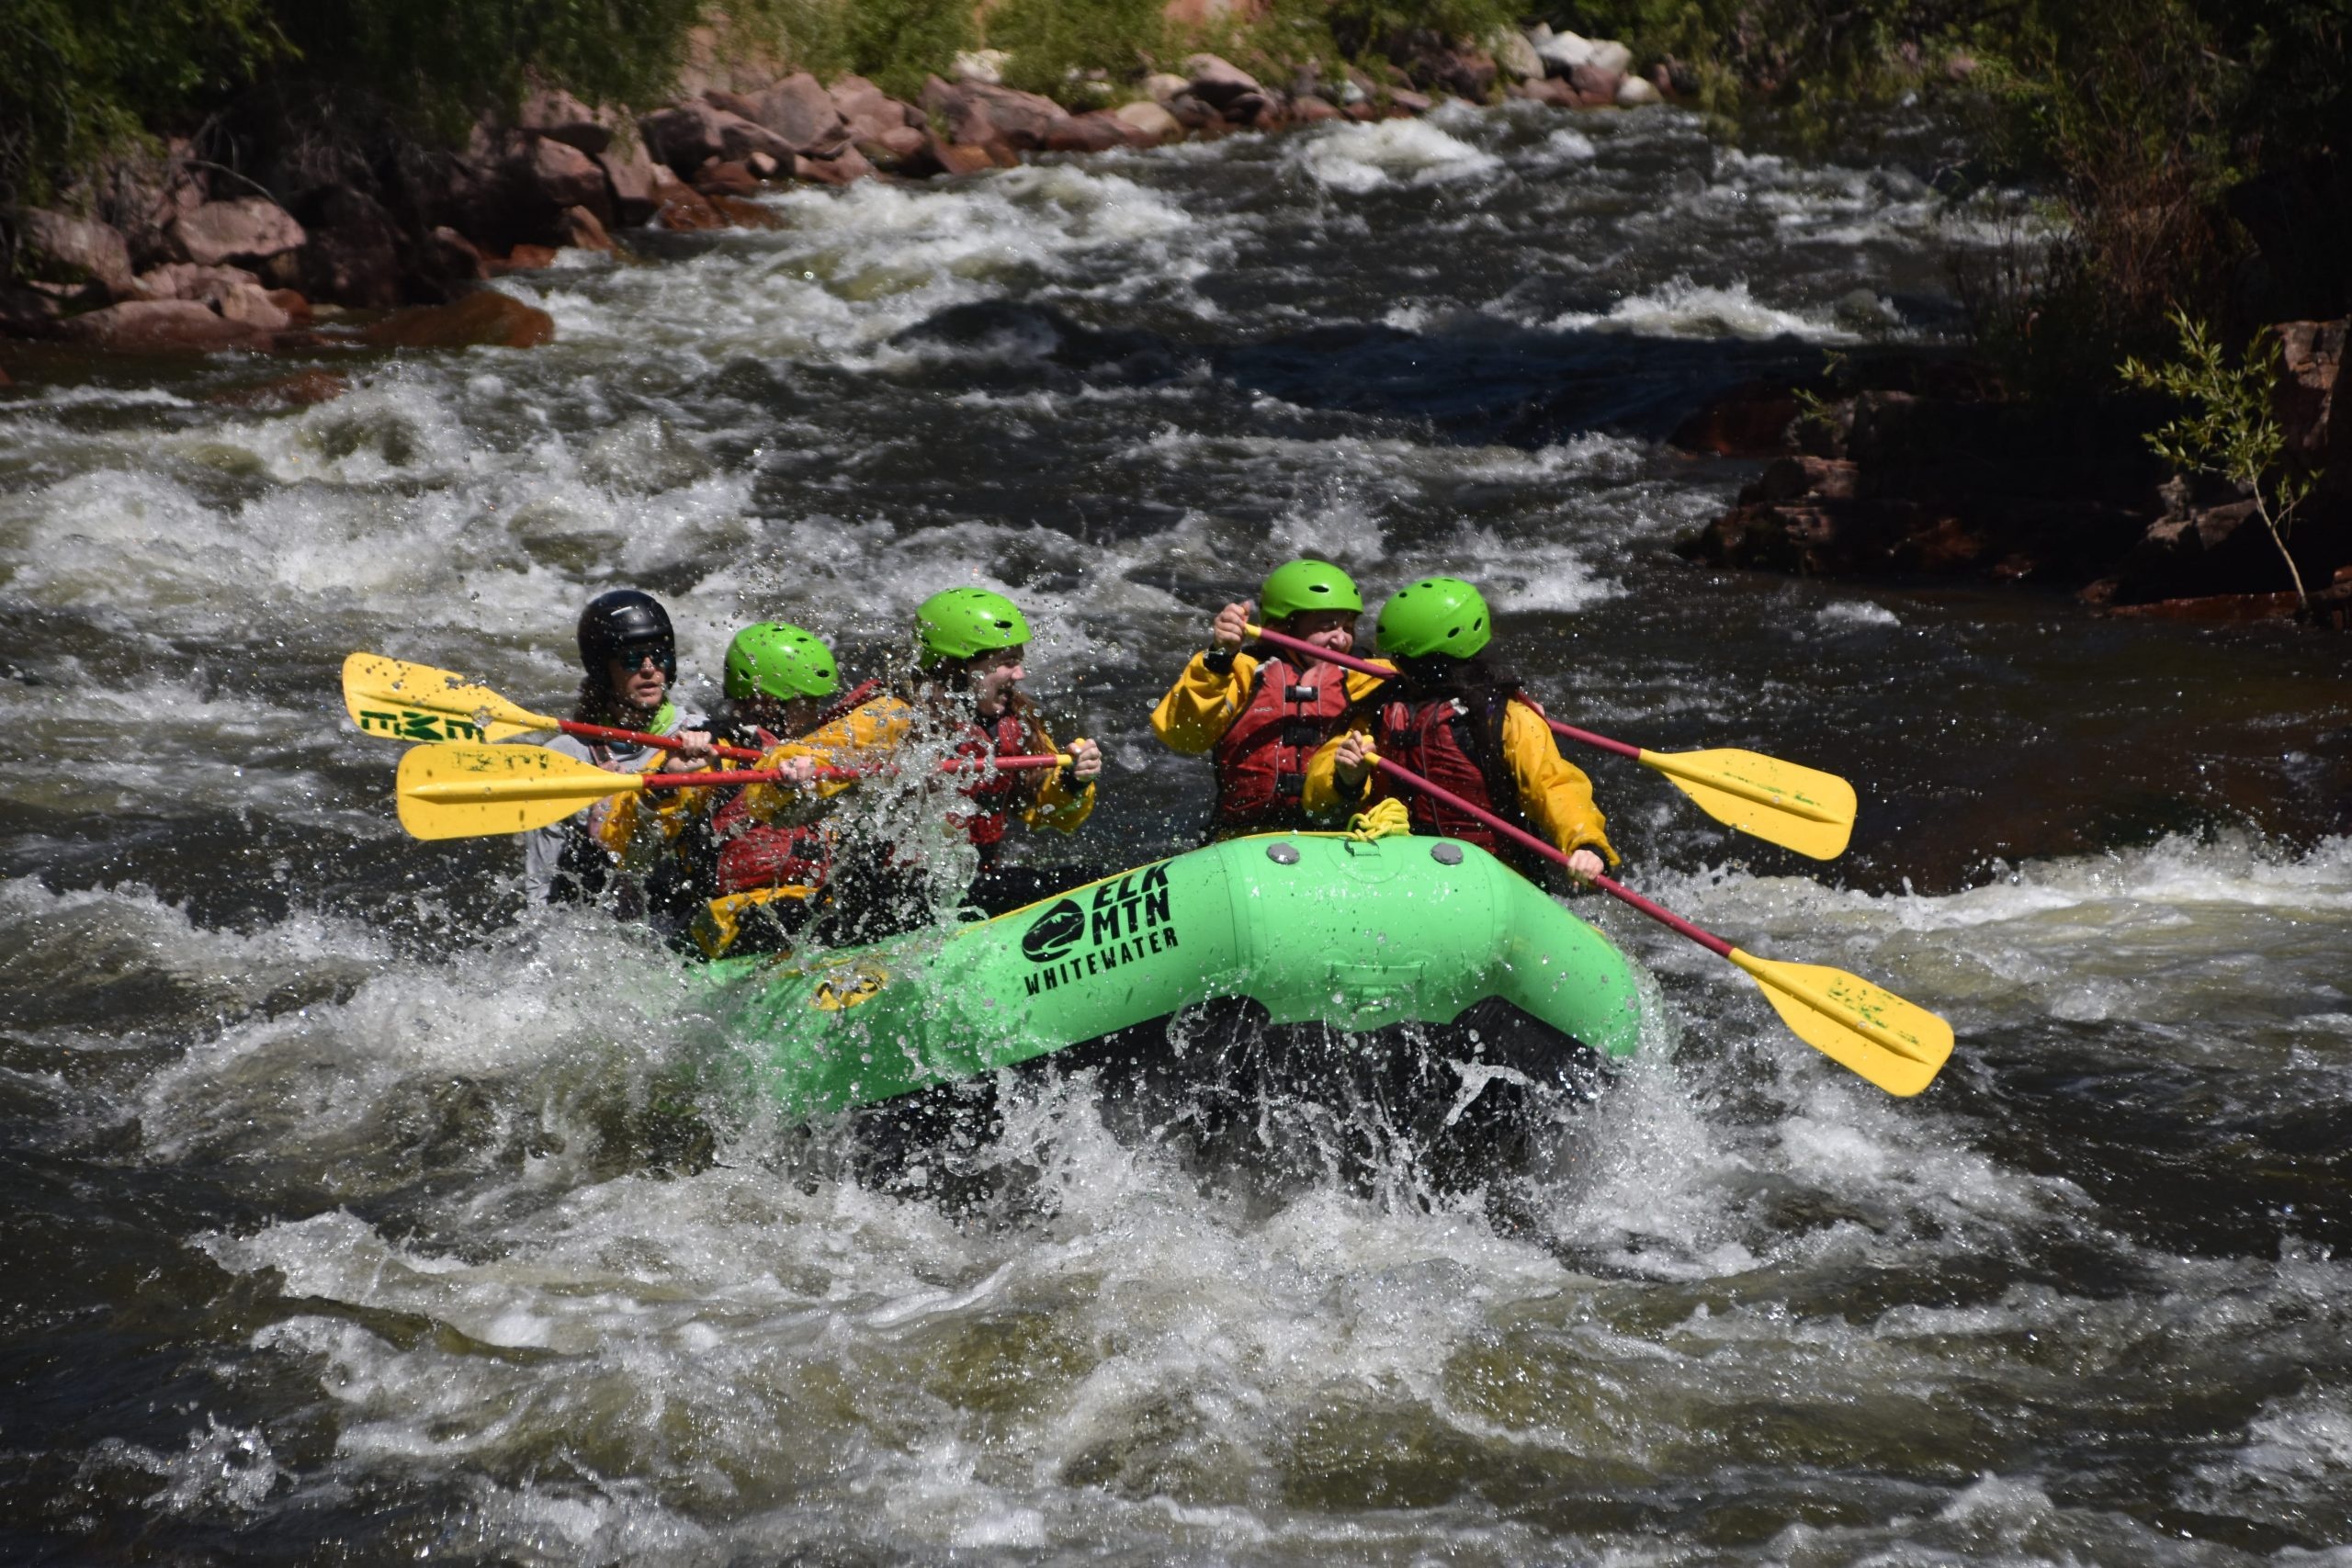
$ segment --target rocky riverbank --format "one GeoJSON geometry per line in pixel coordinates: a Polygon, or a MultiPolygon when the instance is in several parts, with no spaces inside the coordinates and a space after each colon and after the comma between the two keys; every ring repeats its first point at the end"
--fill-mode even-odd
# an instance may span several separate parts
{"type": "MultiPolygon", "coordinates": [[[[1673,439],[1688,451],[1770,460],[1731,509],[1679,544],[1679,554],[1705,565],[1858,579],[1963,578],[2028,582],[2057,588],[2118,614],[2201,619],[2248,619],[2295,615],[2299,607],[2278,548],[2245,495],[2177,476],[2148,449],[2144,435],[2165,417],[2162,402],[2125,396],[2055,406],[2006,400],[1984,369],[1961,360],[1890,357],[1852,365],[1846,388],[1758,382],[1734,389],[1685,422],[1673,439]]],[[[2341,390],[2346,321],[2280,323],[2281,375],[2273,400],[2290,459],[2319,470],[2319,481],[2287,539],[2312,599],[2311,617],[2341,629],[2352,621],[2352,398],[2341,390]]]]}
{"type": "Polygon", "coordinates": [[[775,60],[724,59],[707,47],[685,71],[676,100],[641,114],[540,90],[512,114],[482,118],[459,148],[401,147],[319,178],[294,151],[256,150],[249,162],[270,184],[205,159],[185,141],[92,174],[81,211],[31,209],[14,214],[17,277],[0,292],[0,335],[54,340],[94,350],[266,350],[349,339],[383,345],[532,344],[554,334],[545,314],[502,297],[458,305],[487,278],[552,265],[560,250],[610,251],[630,229],[690,232],[774,222],[754,197],[785,184],[951,177],[1046,154],[1084,153],[1316,124],[1426,114],[1445,96],[1486,103],[1514,96],[1571,109],[1637,107],[1664,101],[1677,86],[1670,68],[1638,76],[1624,45],[1538,28],[1472,48],[1416,35],[1398,39],[1396,73],[1384,81],[1354,68],[1329,81],[1312,71],[1272,84],[1214,54],[1198,54],[1122,92],[1107,79],[1091,85],[1103,107],[1080,110],[1002,85],[1001,52],[970,51],[908,103],[854,74],[826,83],[775,60]],[[368,312],[367,326],[329,321],[345,311],[368,312]]]}

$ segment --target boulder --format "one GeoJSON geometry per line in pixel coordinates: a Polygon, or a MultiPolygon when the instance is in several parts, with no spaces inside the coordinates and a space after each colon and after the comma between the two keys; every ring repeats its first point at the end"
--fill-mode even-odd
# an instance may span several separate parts
{"type": "Polygon", "coordinates": [[[1150,101],[1165,106],[1174,96],[1189,91],[1190,82],[1186,77],[1169,73],[1160,72],[1148,74],[1141,86],[1150,101]]]}
{"type": "Polygon", "coordinates": [[[1418,92],[1400,88],[1390,90],[1387,100],[1395,109],[1417,116],[1429,114],[1434,107],[1433,100],[1425,95],[1418,92]]]}
{"type": "Polygon", "coordinates": [[[302,226],[277,204],[256,197],[207,202],[174,219],[168,233],[181,259],[207,266],[241,259],[260,260],[302,248],[308,237],[302,226]]]}
{"type": "Polygon", "coordinates": [[[841,77],[827,91],[854,140],[878,139],[888,132],[901,130],[921,130],[925,122],[920,110],[885,94],[870,81],[855,74],[841,77]]]}
{"type": "Polygon", "coordinates": [[[1291,107],[1292,117],[1303,126],[1342,118],[1342,111],[1321,97],[1309,96],[1294,99],[1291,107]]]}
{"type": "Polygon", "coordinates": [[[490,274],[481,249],[456,230],[445,225],[430,229],[418,251],[417,260],[422,272],[445,289],[455,284],[459,287],[458,292],[464,286],[485,279],[490,274]]]}
{"type": "Polygon", "coordinates": [[[1656,105],[1664,101],[1664,96],[1654,83],[1639,76],[1628,75],[1622,79],[1613,100],[1621,107],[1628,108],[1656,105]]]}
{"type": "Polygon", "coordinates": [[[957,52],[952,63],[951,73],[959,82],[993,86],[1001,85],[1003,70],[1011,57],[1007,51],[998,49],[982,49],[957,52]]]}
{"type": "Polygon", "coordinates": [[[220,266],[204,266],[190,263],[163,265],[138,276],[130,291],[138,298],[149,299],[190,299],[211,306],[237,288],[260,288],[262,280],[246,269],[220,266]]]}
{"type": "Polygon", "coordinates": [[[1618,92],[1625,78],[1594,64],[1587,63],[1573,67],[1566,74],[1567,85],[1582,107],[1605,107],[1615,104],[1618,92]]]}
{"type": "Polygon", "coordinates": [[[766,152],[781,164],[788,162],[796,150],[776,133],[745,117],[718,108],[707,102],[691,100],[644,117],[638,122],[649,153],[684,177],[690,177],[708,161],[741,162],[756,152],[766,152]]]}
{"type": "Polygon", "coordinates": [[[543,345],[555,338],[554,320],[546,312],[495,290],[482,288],[449,305],[418,307],[399,310],[360,332],[359,340],[371,346],[388,348],[458,349],[478,346],[525,348],[543,345]]]}
{"type": "Polygon", "coordinates": [[[1629,47],[1616,40],[1596,39],[1590,41],[1588,62],[1602,70],[1623,74],[1630,72],[1634,56],[1629,47]]]}
{"type": "Polygon", "coordinates": [[[383,208],[373,197],[353,187],[336,185],[317,193],[303,203],[311,235],[296,257],[294,270],[302,292],[311,299],[368,309],[390,309],[407,300],[404,238],[383,208]]]}
{"type": "Polygon", "coordinates": [[[1559,108],[1576,108],[1581,106],[1581,98],[1564,78],[1545,78],[1540,80],[1521,82],[1507,89],[1510,96],[1544,103],[1559,108]]]}
{"type": "Polygon", "coordinates": [[[540,270],[554,265],[560,256],[557,248],[541,244],[523,243],[514,246],[509,254],[503,257],[485,257],[485,269],[491,276],[503,276],[513,273],[540,270]]]}
{"type": "Polygon", "coordinates": [[[675,232],[697,232],[727,227],[727,220],[707,198],[681,181],[666,176],[658,180],[655,188],[657,209],[653,222],[662,228],[675,232]]]}
{"type": "Polygon", "coordinates": [[[1472,102],[1485,102],[1493,93],[1499,73],[1495,60],[1484,51],[1467,48],[1458,48],[1432,51],[1417,62],[1414,75],[1416,81],[1472,102]]]}
{"type": "Polygon", "coordinates": [[[1506,75],[1514,80],[1524,81],[1543,78],[1546,73],[1545,63],[1525,35],[1512,28],[1498,28],[1487,39],[1487,47],[1496,65],[1506,75]]]}
{"type": "Polygon", "coordinates": [[[267,342],[266,333],[243,322],[222,316],[202,303],[191,300],[130,300],[77,316],[62,323],[63,336],[93,347],[117,352],[197,351],[261,347],[267,342]]]}
{"type": "Polygon", "coordinates": [[[1532,49],[1544,64],[1547,75],[1565,77],[1572,68],[1591,62],[1594,46],[1591,41],[1571,31],[1553,32],[1547,26],[1540,24],[1527,35],[1532,49]]]}
{"type": "Polygon", "coordinates": [[[27,278],[67,284],[93,284],[118,299],[137,292],[129,249],[121,233],[107,224],[46,209],[28,209],[19,215],[20,254],[19,268],[27,278]]]}
{"type": "Polygon", "coordinates": [[[604,225],[589,209],[574,206],[559,214],[558,228],[565,248],[608,253],[615,249],[614,243],[604,225]]]}
{"type": "Polygon", "coordinates": [[[617,226],[635,227],[650,222],[661,206],[655,193],[659,167],[646,151],[640,139],[631,137],[621,140],[595,158],[605,178],[613,220],[617,226]]]}
{"type": "Polygon", "coordinates": [[[886,129],[871,138],[860,137],[853,144],[869,162],[880,167],[900,170],[923,153],[928,132],[910,126],[886,129]]]}
{"type": "Polygon", "coordinates": [[[610,211],[611,189],[604,168],[595,158],[567,142],[535,134],[505,165],[518,213],[531,229],[540,230],[567,209],[582,209],[599,214],[599,225],[610,211]]]}
{"type": "Polygon", "coordinates": [[[830,186],[844,186],[876,174],[875,166],[854,146],[843,146],[831,157],[799,156],[796,158],[792,173],[798,178],[830,186]]]}
{"type": "Polygon", "coordinates": [[[1123,122],[1109,113],[1095,111],[1066,118],[1049,130],[1045,146],[1046,151],[1060,152],[1098,152],[1130,144],[1130,137],[1141,138],[1123,122]]]}
{"type": "Polygon", "coordinates": [[[969,175],[998,166],[998,161],[988,148],[943,141],[934,135],[928,140],[923,156],[930,166],[939,173],[949,175],[969,175]]]}
{"type": "Polygon", "coordinates": [[[996,150],[1039,151],[1058,123],[1069,118],[1058,105],[1042,96],[975,83],[951,85],[933,76],[925,83],[922,107],[941,118],[953,142],[991,149],[991,156],[1001,163],[1008,162],[996,150]]]}
{"type": "Polygon", "coordinates": [[[851,139],[851,128],[832,97],[812,74],[803,72],[784,78],[751,97],[748,118],[782,137],[796,152],[814,156],[826,156],[851,139]]]}
{"type": "MultiPolygon", "coordinates": [[[[273,333],[294,325],[294,314],[279,306],[272,292],[263,289],[257,282],[232,288],[214,303],[222,319],[240,323],[264,333],[273,333]]],[[[281,291],[300,299],[293,291],[281,291]]]]}
{"type": "MultiPolygon", "coordinates": [[[[1228,106],[1248,96],[1264,101],[1270,96],[1255,77],[1214,54],[1199,53],[1187,58],[1182,64],[1187,77],[1185,91],[1223,114],[1228,106]]],[[[1239,116],[1227,116],[1243,123],[1239,116]]]]}
{"type": "MultiPolygon", "coordinates": [[[[758,195],[761,182],[746,162],[713,159],[707,161],[696,172],[693,182],[695,188],[707,197],[722,195],[746,199],[758,195]]],[[[788,160],[797,155],[786,154],[788,160]]]]}
{"type": "Polygon", "coordinates": [[[541,89],[526,99],[514,120],[518,129],[568,145],[591,157],[605,153],[613,142],[616,117],[609,110],[593,108],[561,89],[541,89]]]}

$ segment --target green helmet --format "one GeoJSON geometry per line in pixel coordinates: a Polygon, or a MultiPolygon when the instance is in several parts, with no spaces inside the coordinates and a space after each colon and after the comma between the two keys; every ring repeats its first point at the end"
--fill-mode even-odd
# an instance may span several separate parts
{"type": "Polygon", "coordinates": [[[1030,629],[1021,611],[1007,598],[986,589],[966,587],[944,590],[924,600],[916,610],[916,629],[925,663],[949,659],[967,659],[985,651],[1023,645],[1030,640],[1030,629]]]}
{"type": "Polygon", "coordinates": [[[1475,586],[1453,578],[1429,578],[1396,592],[1384,604],[1377,621],[1377,648],[1384,656],[1410,659],[1437,652],[1466,660],[1487,647],[1491,636],[1488,604],[1475,586]]]}
{"type": "Polygon", "coordinates": [[[1264,581],[1258,605],[1261,620],[1281,621],[1303,612],[1335,610],[1361,613],[1363,607],[1359,592],[1348,575],[1334,565],[1312,559],[1297,559],[1277,569],[1264,581]]]}
{"type": "Polygon", "coordinates": [[[728,647],[724,665],[724,692],[729,699],[740,701],[760,695],[786,702],[796,698],[830,696],[839,689],[838,665],[831,652],[819,637],[798,626],[779,623],[758,623],[740,630],[728,647]]]}

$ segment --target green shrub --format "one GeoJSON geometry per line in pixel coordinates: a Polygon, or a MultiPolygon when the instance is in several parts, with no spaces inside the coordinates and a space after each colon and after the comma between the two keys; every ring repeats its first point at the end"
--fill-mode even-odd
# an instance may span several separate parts
{"type": "Polygon", "coordinates": [[[978,40],[970,0],[741,0],[730,8],[739,25],[756,35],[764,34],[786,57],[826,79],[850,72],[870,78],[885,91],[910,100],[919,96],[925,76],[947,72],[956,52],[973,48],[978,40]]]}
{"type": "Polygon", "coordinates": [[[1111,100],[1108,89],[1114,84],[1132,82],[1168,55],[1166,30],[1159,0],[1005,0],[986,17],[986,42],[1010,54],[1006,85],[1051,96],[1076,108],[1096,107],[1111,100]]]}
{"type": "Polygon", "coordinates": [[[2287,542],[2297,510],[2317,483],[2319,473],[2290,465],[2273,400],[2282,378],[2280,344],[2273,332],[2256,333],[2235,365],[2205,324],[2177,310],[2168,318],[2178,335],[2178,358],[2150,365],[2135,357],[2123,360],[2119,372],[2127,386],[2165,392],[2187,410],[2146,437],[2150,449],[2182,471],[2199,471],[2219,477],[2248,495],[2284,564],[2301,609],[2309,610],[2309,593],[2287,542]]]}
{"type": "Polygon", "coordinates": [[[0,204],[47,202],[66,173],[153,129],[171,129],[288,51],[266,0],[8,0],[0,6],[0,204]]]}

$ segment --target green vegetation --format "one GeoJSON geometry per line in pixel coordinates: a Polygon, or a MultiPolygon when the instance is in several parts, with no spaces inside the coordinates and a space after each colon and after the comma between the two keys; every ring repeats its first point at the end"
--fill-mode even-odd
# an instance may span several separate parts
{"type": "Polygon", "coordinates": [[[1173,58],[1159,0],[1005,0],[989,12],[986,26],[988,45],[1010,53],[1007,85],[1047,95],[1075,107],[1094,107],[1123,101],[1132,93],[1125,89],[1155,64],[1173,58]]]}
{"type": "Polygon", "coordinates": [[[1180,37],[1163,22],[1159,0],[1001,0],[979,24],[971,0],[11,0],[0,9],[0,207],[52,200],[100,159],[160,137],[220,130],[248,149],[274,141],[314,141],[349,164],[400,137],[454,141],[482,110],[516,102],[533,83],[566,88],[590,102],[650,105],[668,95],[697,25],[720,28],[722,51],[747,46],[830,76],[855,71],[904,98],[916,96],[926,74],[947,73],[957,51],[986,45],[1010,52],[1009,84],[1086,107],[1124,96],[1145,73],[1207,46],[1281,78],[1312,62],[1329,74],[1354,60],[1386,74],[1385,58],[1433,41],[1482,38],[1519,18],[1512,0],[1277,0],[1265,19],[1180,37]]]}
{"type": "Polygon", "coordinates": [[[174,124],[247,80],[262,66],[290,52],[266,0],[178,0],[160,5],[140,0],[12,0],[0,10],[0,202],[46,200],[57,176],[136,138],[158,123],[174,124]]]}
{"type": "Polygon", "coordinates": [[[2178,334],[2179,358],[2153,365],[2130,357],[2120,367],[2128,385],[2165,392],[2188,410],[2147,437],[2151,449],[2183,471],[2199,471],[2222,478],[2248,495],[2288,570],[2300,606],[2307,611],[2310,598],[2287,541],[2297,511],[2321,477],[2317,470],[2294,468],[2287,461],[2283,431],[2273,409],[2273,394],[2280,380],[2281,345],[2268,330],[2257,333],[2234,365],[2207,328],[2184,311],[2175,310],[2170,319],[2178,334]]]}
{"type": "Polygon", "coordinates": [[[976,47],[979,41],[973,6],[963,0],[741,0],[729,8],[740,31],[825,78],[850,72],[870,78],[886,92],[910,100],[918,95],[926,74],[945,70],[957,52],[976,47]]]}

